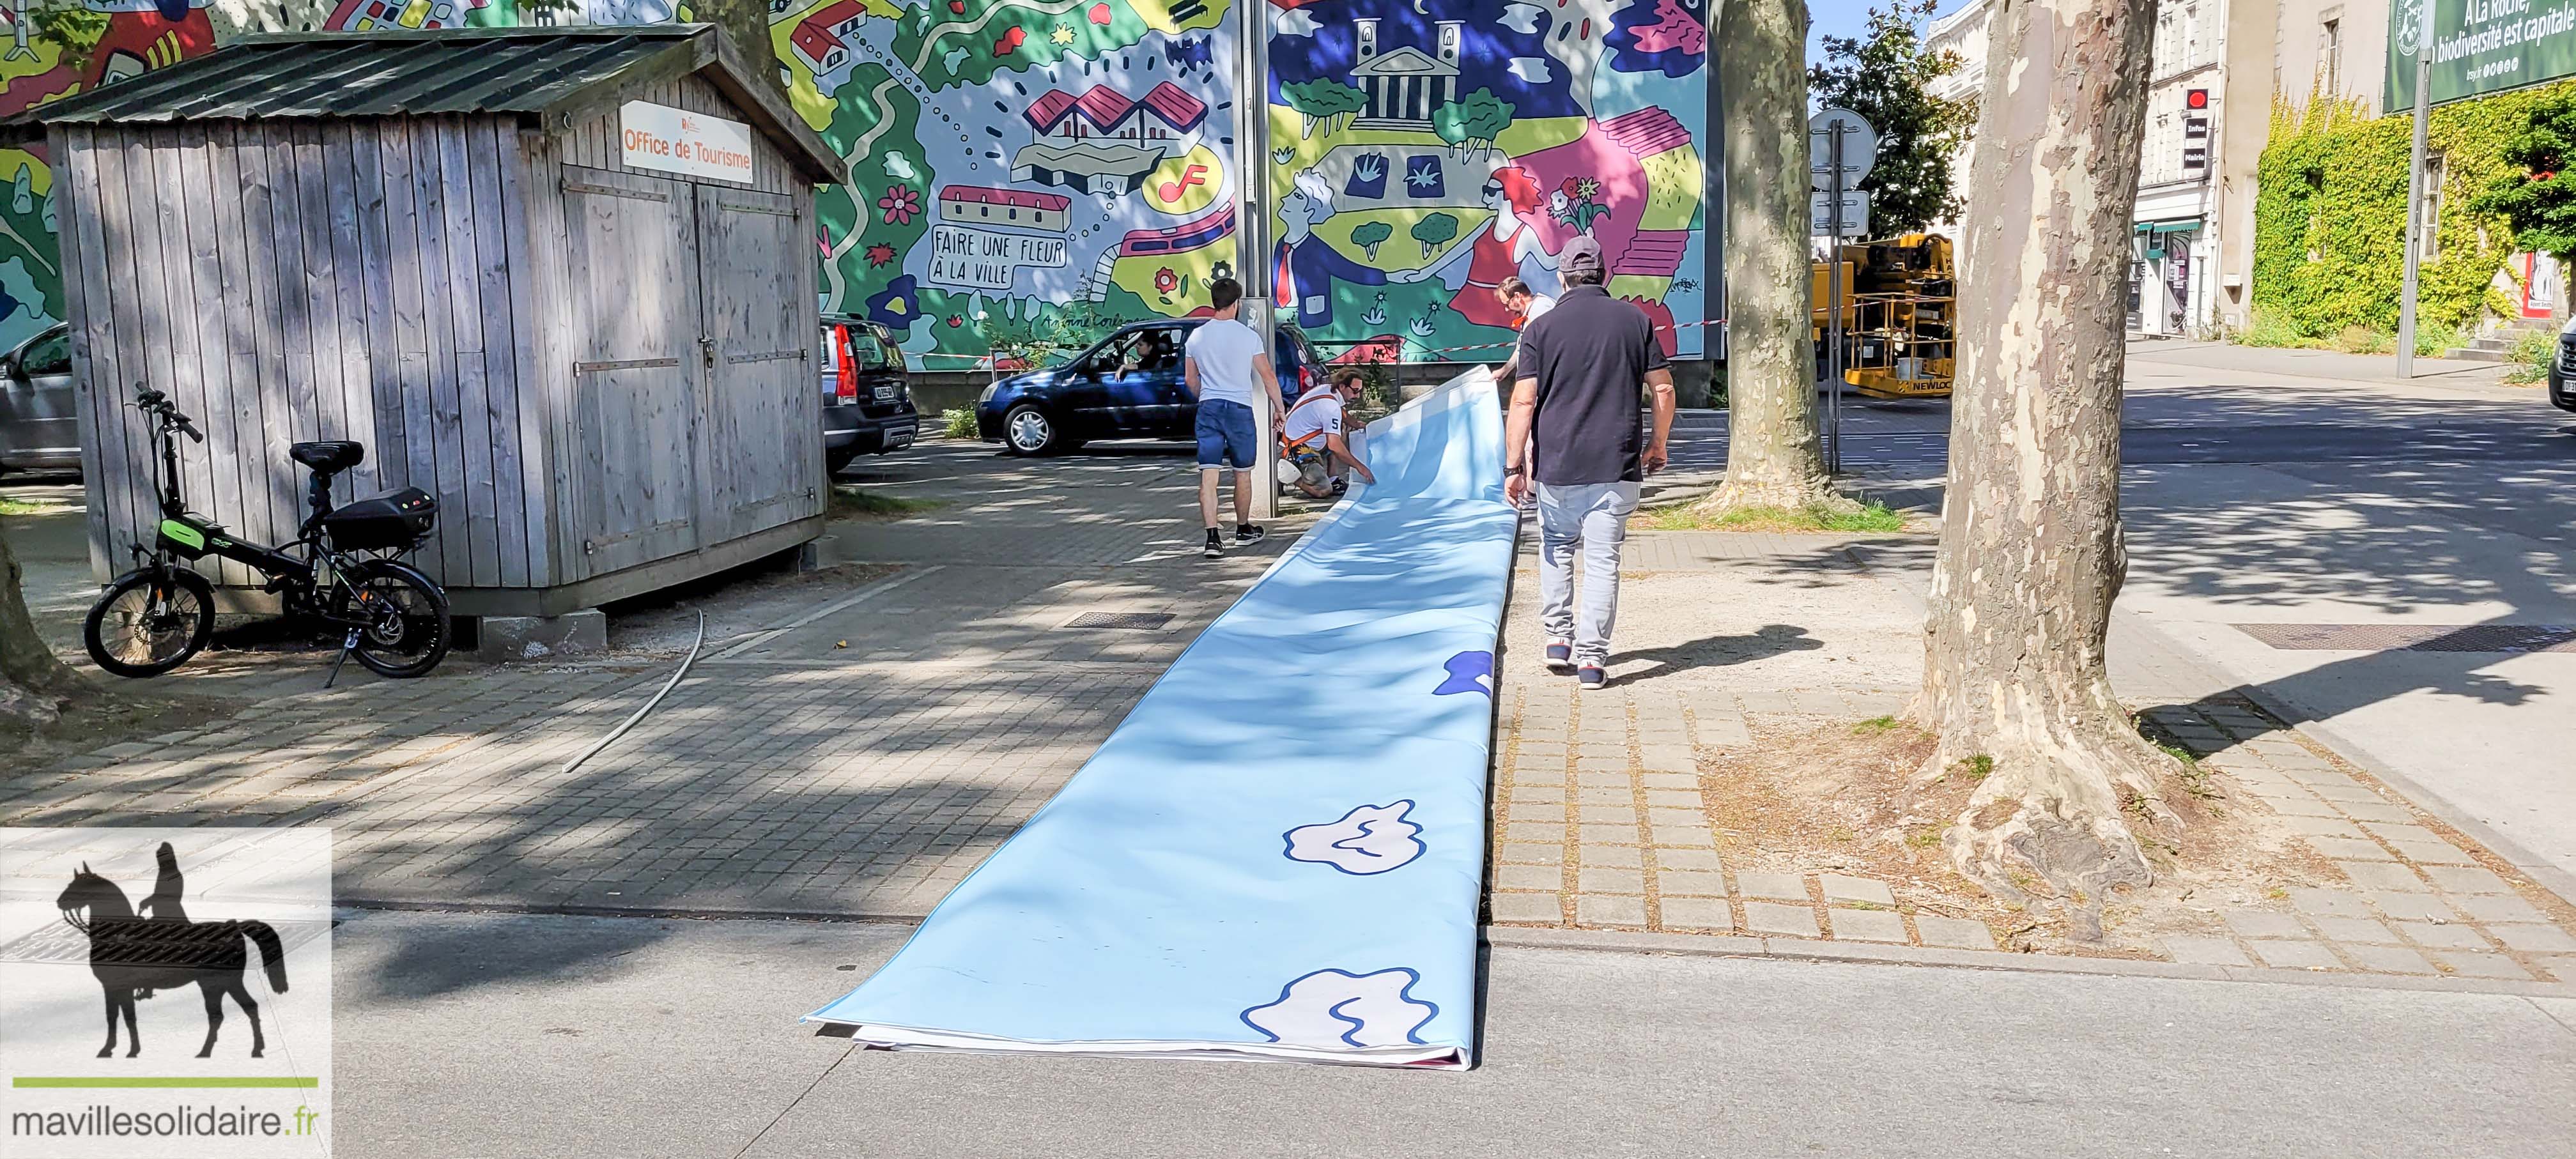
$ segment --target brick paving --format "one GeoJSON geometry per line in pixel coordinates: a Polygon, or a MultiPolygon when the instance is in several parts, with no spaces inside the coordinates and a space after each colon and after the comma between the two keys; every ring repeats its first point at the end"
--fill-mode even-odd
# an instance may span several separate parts
{"type": "MultiPolygon", "coordinates": [[[[1862,671],[1843,678],[1748,676],[1739,664],[1717,681],[1677,682],[1623,661],[1633,629],[1623,627],[1610,690],[1585,694],[1537,665],[1533,569],[1527,546],[1500,662],[1490,917],[1496,923],[1998,951],[1997,934],[1984,923],[1906,905],[1886,882],[1840,873],[1772,873],[1726,865],[1709,828],[1693,750],[1749,744],[1748,722],[1858,721],[1898,711],[1913,691],[1913,672],[1862,671]]],[[[2276,905],[2226,908],[2204,933],[2164,937],[2153,947],[2171,962],[2218,966],[2576,983],[2576,909],[2438,825],[2401,798],[2347,771],[2250,705],[2211,695],[2191,658],[2115,631],[2119,687],[2156,705],[2141,716],[2198,755],[2230,798],[2258,800],[2340,871],[2345,887],[2285,890],[2276,905]]],[[[1760,574],[1807,591],[1873,573],[1903,594],[1928,545],[1909,541],[1857,543],[1845,537],[1632,531],[1621,570],[1632,580],[1668,572],[1760,574]]],[[[1721,637],[1752,613],[1715,599],[1682,613],[1705,623],[1652,629],[1685,639],[1706,628],[1721,637]]],[[[1851,619],[1873,595],[1845,589],[1829,619],[1851,619]]],[[[1825,631],[1825,652],[1846,646],[1825,631]]]]}

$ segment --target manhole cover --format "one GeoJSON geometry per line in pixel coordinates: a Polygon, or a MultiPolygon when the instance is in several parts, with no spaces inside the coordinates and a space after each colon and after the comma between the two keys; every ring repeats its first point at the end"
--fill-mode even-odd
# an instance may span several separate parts
{"type": "Polygon", "coordinates": [[[1109,612],[1085,612],[1062,625],[1066,628],[1087,629],[1158,630],[1166,626],[1174,616],[1170,613],[1109,612]]]}
{"type": "Polygon", "coordinates": [[[2234,627],[2270,647],[2281,650],[2411,651],[2497,653],[2521,653],[2551,651],[2576,651],[2576,626],[2499,624],[2456,626],[2419,625],[2239,624],[2234,627]]]}

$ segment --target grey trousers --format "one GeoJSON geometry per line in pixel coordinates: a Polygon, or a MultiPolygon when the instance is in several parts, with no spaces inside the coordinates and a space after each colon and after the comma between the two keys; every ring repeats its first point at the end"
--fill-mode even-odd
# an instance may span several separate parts
{"type": "Polygon", "coordinates": [[[1617,606],[1619,565],[1627,522],[1639,503],[1640,484],[1633,482],[1557,486],[1540,483],[1536,485],[1541,541],[1541,578],[1542,628],[1548,638],[1571,640],[1577,665],[1606,665],[1617,606]],[[1579,545],[1584,581],[1579,613],[1575,601],[1575,560],[1579,545]]]}

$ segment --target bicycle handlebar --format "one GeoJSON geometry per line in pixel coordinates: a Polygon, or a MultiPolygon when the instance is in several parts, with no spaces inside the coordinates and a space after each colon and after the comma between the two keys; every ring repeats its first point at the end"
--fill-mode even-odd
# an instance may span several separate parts
{"type": "Polygon", "coordinates": [[[150,389],[143,389],[138,393],[136,404],[138,408],[150,414],[154,414],[196,442],[202,444],[205,440],[204,435],[194,426],[191,418],[178,410],[165,393],[150,389]]]}

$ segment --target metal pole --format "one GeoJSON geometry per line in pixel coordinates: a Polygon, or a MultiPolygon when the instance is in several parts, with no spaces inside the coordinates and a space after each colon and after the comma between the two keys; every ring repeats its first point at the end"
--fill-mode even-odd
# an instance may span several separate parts
{"type": "Polygon", "coordinates": [[[1843,361],[1843,313],[1842,238],[1844,230],[1842,207],[1843,191],[1843,140],[1847,126],[1838,119],[1829,129],[1829,173],[1828,309],[1829,315],[1828,388],[1828,435],[1825,448],[1829,473],[1841,474],[1839,403],[1844,380],[1843,361]]]}
{"type": "MultiPolygon", "coordinates": [[[[1267,3],[1240,3],[1242,48],[1237,55],[1243,64],[1236,88],[1236,178],[1240,192],[1235,225],[1238,258],[1236,266],[1245,291],[1238,317],[1259,336],[1261,350],[1273,352],[1274,371],[1285,374],[1275,355],[1275,308],[1270,249],[1268,125],[1267,3]]],[[[1258,451],[1253,473],[1253,517],[1261,522],[1275,518],[1277,509],[1277,439],[1273,432],[1270,407],[1265,403],[1253,406],[1258,451]]]]}
{"type": "Polygon", "coordinates": [[[2430,92],[2434,54],[2434,8],[2437,0],[2420,0],[2422,18],[2419,26],[2407,211],[2396,376],[2411,379],[2416,336],[2419,271],[2423,231],[2438,224],[2421,221],[2427,160],[2430,92]]]}

